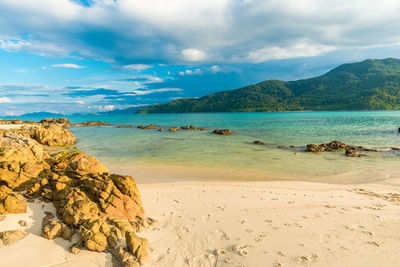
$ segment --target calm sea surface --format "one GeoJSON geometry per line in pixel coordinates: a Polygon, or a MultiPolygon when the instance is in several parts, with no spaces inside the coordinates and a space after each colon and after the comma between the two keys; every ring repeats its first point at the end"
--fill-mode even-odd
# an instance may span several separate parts
{"type": "Polygon", "coordinates": [[[78,138],[78,147],[83,151],[97,157],[108,165],[114,166],[136,166],[143,164],[195,167],[234,171],[239,171],[249,179],[255,176],[267,179],[284,179],[307,180],[326,182],[363,182],[400,176],[400,152],[392,151],[384,151],[377,153],[367,153],[367,157],[357,158],[349,158],[340,153],[326,153],[316,154],[303,152],[306,144],[313,143],[318,144],[338,140],[350,144],[382,149],[393,147],[400,147],[400,135],[396,132],[400,125],[400,111],[378,111],[376,112],[299,112],[277,113],[217,113],[183,114],[110,115],[68,116],[73,123],[91,120],[98,120],[119,124],[147,125],[152,123],[160,125],[164,128],[188,125],[206,127],[208,131],[182,131],[174,132],[151,130],[143,130],[134,128],[96,127],[76,127],[71,129],[78,138]],[[210,133],[216,128],[228,128],[239,133],[231,136],[220,136],[210,133]],[[251,144],[255,140],[260,140],[268,144],[263,146],[251,144]],[[280,149],[276,146],[289,146],[296,145],[296,149],[280,149]]]}

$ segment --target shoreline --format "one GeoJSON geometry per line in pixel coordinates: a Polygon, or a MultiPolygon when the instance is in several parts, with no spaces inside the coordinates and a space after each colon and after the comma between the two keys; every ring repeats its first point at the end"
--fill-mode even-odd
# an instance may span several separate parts
{"type": "MultiPolygon", "coordinates": [[[[278,176],[255,171],[231,169],[213,168],[197,167],[174,164],[158,164],[142,162],[122,165],[107,164],[112,172],[134,177],[139,183],[144,184],[195,182],[227,182],[232,183],[239,182],[303,182],[318,183],[332,185],[360,185],[372,183],[385,183],[385,181],[398,177],[400,178],[400,174],[394,171],[390,174],[386,173],[378,173],[370,174],[363,170],[344,173],[333,175],[322,176],[310,178],[300,177],[278,176]],[[360,175],[365,177],[361,183],[358,178],[354,179],[354,177],[359,177],[360,175]],[[375,176],[380,175],[379,178],[375,176]]],[[[107,163],[104,159],[103,161],[107,163]]]]}

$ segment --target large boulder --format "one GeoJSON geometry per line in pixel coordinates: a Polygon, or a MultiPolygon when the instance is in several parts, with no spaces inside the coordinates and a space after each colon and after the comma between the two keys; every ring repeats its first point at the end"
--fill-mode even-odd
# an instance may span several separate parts
{"type": "Polygon", "coordinates": [[[0,183],[4,184],[13,189],[24,189],[22,187],[28,182],[39,175],[43,171],[49,168],[49,165],[44,161],[48,156],[43,150],[43,148],[36,141],[21,135],[13,133],[4,133],[0,138],[0,183]]]}
{"type": "Polygon", "coordinates": [[[54,171],[68,174],[68,175],[73,177],[77,176],[81,176],[92,173],[93,174],[100,174],[109,172],[108,168],[95,157],[93,156],[89,156],[84,153],[78,152],[60,152],[53,157],[52,160],[54,163],[54,171]]]}

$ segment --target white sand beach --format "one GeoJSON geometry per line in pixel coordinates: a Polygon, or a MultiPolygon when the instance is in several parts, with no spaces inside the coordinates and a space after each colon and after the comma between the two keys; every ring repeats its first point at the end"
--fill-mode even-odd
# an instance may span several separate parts
{"type": "MultiPolygon", "coordinates": [[[[195,182],[139,184],[147,216],[157,219],[159,223],[154,227],[146,230],[140,235],[149,239],[153,263],[147,266],[399,266],[400,236],[400,199],[399,180],[392,179],[378,184],[348,185],[337,185],[290,181],[264,182],[195,182]]],[[[0,231],[19,229],[25,230],[29,235],[12,246],[0,248],[0,266],[112,266],[111,255],[106,253],[99,253],[82,250],[77,256],[67,252],[70,243],[59,238],[51,241],[40,237],[40,226],[45,211],[54,211],[52,204],[37,203],[29,203],[29,211],[25,214],[7,215],[6,219],[0,222],[0,231]],[[23,227],[18,224],[18,220],[26,220],[27,226],[23,227]]]]}

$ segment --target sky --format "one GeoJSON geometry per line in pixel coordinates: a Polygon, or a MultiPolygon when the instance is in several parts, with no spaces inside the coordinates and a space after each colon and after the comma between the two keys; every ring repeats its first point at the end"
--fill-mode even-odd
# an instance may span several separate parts
{"type": "Polygon", "coordinates": [[[0,0],[0,116],[10,116],[42,111],[66,114],[100,112],[165,102],[186,97],[198,97],[218,91],[229,90],[270,79],[293,80],[313,77],[324,73],[340,64],[374,58],[400,57],[400,0],[366,0],[199,0],[195,1],[179,0],[10,0],[0,0]]]}

